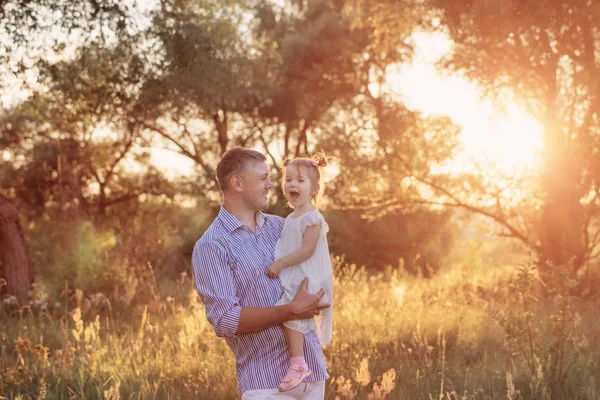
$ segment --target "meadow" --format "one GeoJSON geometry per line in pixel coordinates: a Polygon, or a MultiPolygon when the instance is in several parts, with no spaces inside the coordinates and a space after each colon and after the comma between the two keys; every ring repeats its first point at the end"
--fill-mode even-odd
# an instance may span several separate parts
{"type": "MultiPolygon", "coordinates": [[[[472,264],[455,265],[429,279],[409,275],[399,268],[372,273],[336,258],[334,341],[325,351],[331,377],[327,383],[325,399],[448,399],[582,399],[591,400],[600,398],[598,380],[600,369],[598,348],[600,329],[594,318],[595,304],[593,296],[570,296],[574,282],[564,277],[558,268],[543,282],[534,268],[527,265],[490,268],[472,264]]],[[[188,276],[183,273],[179,282],[161,286],[154,281],[156,300],[143,304],[127,303],[129,293],[112,300],[102,294],[86,297],[77,289],[50,305],[38,287],[37,298],[32,304],[20,307],[6,302],[0,307],[0,395],[5,399],[238,399],[233,356],[222,339],[217,337],[205,318],[203,307],[188,276]]]]}

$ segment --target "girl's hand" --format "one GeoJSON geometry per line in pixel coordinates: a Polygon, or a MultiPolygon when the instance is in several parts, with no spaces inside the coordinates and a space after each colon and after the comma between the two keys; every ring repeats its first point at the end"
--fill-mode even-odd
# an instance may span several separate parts
{"type": "Polygon", "coordinates": [[[277,278],[282,270],[284,268],[276,261],[275,261],[267,268],[266,273],[270,278],[277,278]]]}

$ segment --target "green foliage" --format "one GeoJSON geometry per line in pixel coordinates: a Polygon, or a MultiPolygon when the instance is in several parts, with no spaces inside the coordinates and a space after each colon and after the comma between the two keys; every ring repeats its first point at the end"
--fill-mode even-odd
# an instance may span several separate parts
{"type": "Polygon", "coordinates": [[[145,303],[159,295],[156,281],[176,281],[182,273],[189,273],[191,254],[195,242],[206,228],[214,215],[214,210],[203,205],[196,208],[183,208],[166,201],[158,201],[154,199],[134,206],[124,205],[117,207],[99,223],[85,218],[62,215],[50,214],[29,224],[28,230],[29,248],[37,282],[47,290],[49,299],[59,299],[66,284],[70,291],[81,289],[87,297],[100,293],[111,299],[115,306],[123,302],[129,305],[132,301],[145,303]],[[138,285],[137,292],[140,298],[128,297],[127,286],[138,285]]]}
{"type": "MultiPolygon", "coordinates": [[[[410,35],[418,20],[413,4],[387,12],[364,1],[316,1],[292,3],[288,10],[269,3],[233,2],[224,7],[212,1],[191,2],[172,0],[151,11],[154,18],[141,37],[125,37],[111,44],[91,42],[82,44],[73,57],[55,62],[39,62],[41,87],[34,96],[5,113],[0,137],[15,157],[1,186],[26,203],[25,211],[35,220],[48,209],[67,209],[97,222],[105,220],[121,202],[133,206],[145,194],[174,196],[176,192],[194,193],[213,203],[218,196],[214,169],[221,153],[234,146],[263,148],[276,172],[282,157],[303,155],[318,146],[336,157],[342,167],[334,189],[329,192],[333,204],[369,206],[363,199],[382,200],[406,195],[405,186],[393,184],[415,173],[429,175],[431,168],[452,156],[457,132],[447,119],[422,119],[419,114],[409,111],[385,91],[375,92],[370,84],[380,84],[388,67],[411,59],[410,35]],[[183,185],[171,185],[148,163],[147,146],[165,147],[184,155],[197,165],[196,175],[183,185]],[[133,160],[146,171],[128,172],[126,165],[133,160]]],[[[272,209],[285,214],[282,195],[278,195],[272,209]]]]}
{"type": "Polygon", "coordinates": [[[94,226],[91,221],[81,220],[66,220],[56,217],[51,220],[49,218],[39,221],[33,225],[29,233],[31,257],[37,279],[51,289],[50,297],[55,299],[59,297],[60,291],[66,282],[70,288],[78,288],[88,293],[95,293],[100,292],[109,293],[116,287],[124,285],[126,272],[120,265],[112,264],[109,255],[114,250],[117,243],[117,237],[112,229],[103,230],[94,226]]]}
{"type": "Polygon", "coordinates": [[[328,210],[325,215],[331,230],[328,236],[331,251],[336,254],[344,254],[347,260],[360,265],[364,265],[371,269],[383,269],[390,266],[396,268],[400,267],[416,275],[430,276],[439,270],[441,266],[447,263],[452,249],[455,244],[456,228],[453,223],[451,212],[439,212],[417,211],[412,213],[390,212],[382,218],[371,221],[363,218],[361,210],[350,210],[346,211],[328,210]]]}
{"type": "Polygon", "coordinates": [[[60,56],[68,46],[70,41],[79,41],[83,44],[99,43],[104,44],[112,39],[106,32],[110,31],[123,38],[133,36],[136,28],[132,15],[132,6],[113,0],[95,0],[75,2],[67,0],[35,0],[27,2],[8,0],[0,2],[0,35],[4,38],[0,44],[0,63],[3,67],[0,71],[0,81],[3,85],[15,78],[29,82],[19,88],[26,88],[31,85],[32,77],[30,73],[37,70],[38,62],[43,62],[46,57],[60,56]],[[62,29],[56,29],[58,25],[62,29]]]}
{"type": "Polygon", "coordinates": [[[54,63],[42,62],[40,75],[48,86],[42,91],[16,106],[2,118],[0,137],[13,157],[6,167],[7,177],[0,180],[4,190],[9,190],[27,205],[24,210],[39,217],[47,208],[68,209],[75,213],[79,212],[92,219],[101,218],[107,213],[107,209],[119,203],[136,200],[143,194],[174,196],[174,188],[153,165],[149,165],[147,150],[142,147],[139,131],[132,126],[128,115],[137,104],[137,92],[149,65],[141,64],[139,52],[131,43],[122,43],[112,48],[94,46],[81,49],[75,59],[54,63]],[[130,171],[127,162],[138,166],[137,170],[130,171]]]}
{"type": "Polygon", "coordinates": [[[115,247],[116,243],[116,238],[113,232],[100,232],[89,222],[84,222],[75,231],[75,241],[71,258],[65,260],[68,269],[75,269],[75,274],[76,278],[73,286],[89,292],[101,292],[114,286],[118,286],[122,281],[119,276],[124,274],[117,274],[118,266],[111,269],[107,263],[102,261],[102,256],[115,247]]]}
{"type": "Polygon", "coordinates": [[[506,308],[499,312],[496,317],[500,325],[506,332],[509,348],[513,355],[524,361],[530,375],[531,383],[529,388],[532,398],[547,399],[559,396],[569,396],[572,389],[568,387],[567,383],[572,374],[574,365],[584,359],[591,348],[582,323],[582,317],[577,306],[577,301],[571,292],[579,285],[570,275],[568,268],[553,266],[545,271],[541,279],[535,267],[525,265],[520,267],[519,272],[511,287],[511,294],[506,308]]]}

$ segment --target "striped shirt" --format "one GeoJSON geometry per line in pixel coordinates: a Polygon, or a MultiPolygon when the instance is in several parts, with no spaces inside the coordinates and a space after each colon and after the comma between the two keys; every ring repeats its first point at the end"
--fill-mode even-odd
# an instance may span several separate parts
{"type": "MultiPolygon", "coordinates": [[[[283,218],[261,213],[256,214],[257,227],[255,232],[222,207],[219,214],[212,224],[196,244],[192,256],[192,263],[197,289],[204,303],[207,318],[212,325],[218,337],[223,337],[235,355],[238,386],[241,394],[247,390],[276,388],[287,372],[290,356],[282,325],[273,326],[261,331],[236,336],[242,307],[273,307],[284,292],[279,279],[270,279],[265,273],[266,268],[274,261],[275,246],[283,227],[283,218]]],[[[305,337],[305,358],[313,373],[306,381],[316,381],[328,379],[327,369],[322,349],[315,332],[309,332],[305,337]]]]}

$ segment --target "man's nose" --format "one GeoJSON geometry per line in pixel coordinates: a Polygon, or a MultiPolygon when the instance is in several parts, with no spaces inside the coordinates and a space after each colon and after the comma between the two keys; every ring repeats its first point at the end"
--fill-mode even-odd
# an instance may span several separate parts
{"type": "Polygon", "coordinates": [[[266,186],[268,190],[272,189],[274,186],[273,182],[269,179],[266,186]]]}

